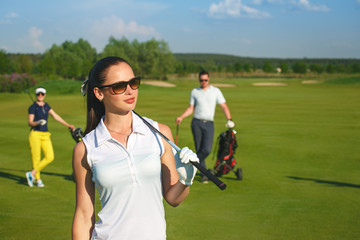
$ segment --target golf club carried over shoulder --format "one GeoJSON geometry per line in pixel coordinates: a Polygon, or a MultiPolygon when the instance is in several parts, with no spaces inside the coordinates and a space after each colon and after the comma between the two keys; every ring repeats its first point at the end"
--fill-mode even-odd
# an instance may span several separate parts
{"type": "MultiPolygon", "coordinates": [[[[212,174],[199,163],[190,161],[190,163],[194,165],[200,172],[206,176],[222,190],[223,190],[226,188],[226,184],[212,174]]],[[[157,133],[166,141],[178,152],[182,151],[181,150],[178,146],[171,141],[164,135],[158,130],[143,118],[138,114],[134,111],[133,111],[148,127],[157,133]]]]}
{"type": "Polygon", "coordinates": [[[177,124],[176,131],[176,139],[175,143],[177,146],[178,142],[178,136],[179,128],[179,124],[177,124]]]}

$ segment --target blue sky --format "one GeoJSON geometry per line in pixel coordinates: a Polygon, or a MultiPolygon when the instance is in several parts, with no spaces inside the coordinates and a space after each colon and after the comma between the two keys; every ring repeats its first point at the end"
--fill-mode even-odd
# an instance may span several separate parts
{"type": "Polygon", "coordinates": [[[42,53],[54,44],[60,45],[65,41],[71,41],[76,42],[80,37],[86,40],[101,53],[111,35],[118,39],[125,37],[131,41],[137,39],[142,42],[153,38],[167,42],[173,53],[212,53],[227,54],[246,57],[305,58],[360,58],[360,0],[206,0],[180,0],[176,1],[158,0],[60,0],[0,0],[0,48],[10,53],[42,53]]]}

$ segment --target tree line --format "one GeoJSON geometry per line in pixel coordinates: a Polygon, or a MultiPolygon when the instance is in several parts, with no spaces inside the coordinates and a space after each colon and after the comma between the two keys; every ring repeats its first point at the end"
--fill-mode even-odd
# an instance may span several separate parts
{"type": "Polygon", "coordinates": [[[69,79],[84,80],[87,76],[91,68],[96,61],[106,56],[120,56],[129,62],[137,75],[147,78],[166,80],[169,74],[176,74],[179,76],[186,76],[187,74],[196,73],[204,69],[211,72],[240,73],[244,72],[249,73],[261,71],[267,73],[272,73],[276,72],[284,74],[289,73],[296,73],[303,74],[310,72],[319,74],[324,73],[360,73],[360,59],[281,59],[238,57],[237,56],[217,54],[173,54],[165,41],[152,39],[141,43],[137,40],[130,41],[125,38],[118,39],[110,37],[107,44],[101,53],[97,53],[96,49],[87,41],[81,38],[76,42],[66,41],[60,45],[55,44],[49,49],[42,54],[14,54],[6,53],[4,50],[0,50],[0,92],[20,92],[32,85],[37,84],[35,80],[60,78],[69,79]]]}
{"type": "Polygon", "coordinates": [[[175,57],[178,63],[177,73],[181,73],[181,70],[186,73],[190,70],[196,69],[200,66],[211,71],[218,72],[239,73],[244,72],[251,73],[259,70],[266,73],[293,73],[304,74],[309,72],[318,74],[325,73],[360,73],[360,59],[309,59],[307,58],[301,59],[260,58],[255,58],[218,54],[193,54],[174,54],[175,57]]]}

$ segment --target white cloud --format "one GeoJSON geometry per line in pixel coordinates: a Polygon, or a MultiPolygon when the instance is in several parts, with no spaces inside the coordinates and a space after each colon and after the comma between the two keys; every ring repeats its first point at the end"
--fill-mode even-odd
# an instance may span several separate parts
{"type": "Polygon", "coordinates": [[[17,18],[19,15],[16,13],[12,12],[7,14],[6,13],[5,18],[10,19],[17,18]]]}
{"type": "Polygon", "coordinates": [[[276,3],[283,3],[283,0],[252,0],[252,3],[256,5],[261,5],[263,3],[271,3],[269,4],[276,3]]]}
{"type": "Polygon", "coordinates": [[[92,30],[96,35],[100,36],[104,36],[107,38],[110,36],[116,37],[143,36],[148,36],[157,37],[158,34],[153,27],[149,26],[140,25],[133,21],[126,23],[121,19],[116,16],[112,16],[107,18],[104,18],[94,23],[92,30]]]}
{"type": "Polygon", "coordinates": [[[30,43],[34,48],[38,50],[42,50],[44,49],[44,45],[41,43],[39,39],[43,33],[43,31],[42,30],[35,27],[31,27],[29,30],[28,39],[29,37],[30,43]]]}
{"type": "Polygon", "coordinates": [[[98,51],[102,51],[102,48],[106,45],[109,38],[111,36],[117,39],[124,37],[126,37],[128,40],[137,39],[141,41],[147,40],[151,38],[160,38],[160,34],[156,32],[155,28],[151,26],[140,25],[135,21],[131,21],[127,23],[122,19],[114,15],[113,16],[107,17],[100,20],[95,21],[90,28],[88,33],[90,37],[89,41],[98,51]]]}
{"type": "Polygon", "coordinates": [[[33,26],[33,27],[30,28],[27,35],[20,39],[17,39],[17,50],[15,51],[24,52],[41,52],[45,50],[44,44],[40,41],[40,37],[42,36],[43,32],[43,30],[33,26]]]}
{"type": "Polygon", "coordinates": [[[10,20],[17,18],[18,18],[19,15],[16,13],[12,12],[10,13],[9,13],[3,16],[0,20],[0,24],[9,24],[13,22],[10,20]]]}
{"type": "Polygon", "coordinates": [[[218,4],[214,3],[210,5],[208,12],[208,16],[215,18],[225,18],[229,17],[236,18],[240,17],[253,18],[267,18],[272,16],[269,13],[260,11],[254,8],[252,8],[243,4],[241,0],[221,0],[218,4]]]}
{"type": "Polygon", "coordinates": [[[330,10],[327,6],[323,5],[319,5],[317,6],[310,3],[309,0],[299,0],[297,4],[301,9],[304,9],[310,11],[330,11],[330,10]]]}

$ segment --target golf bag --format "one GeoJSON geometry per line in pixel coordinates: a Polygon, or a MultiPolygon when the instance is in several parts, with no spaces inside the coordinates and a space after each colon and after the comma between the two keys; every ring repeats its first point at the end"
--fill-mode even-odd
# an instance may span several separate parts
{"type": "Polygon", "coordinates": [[[71,135],[76,142],[77,143],[81,141],[84,136],[84,135],[81,128],[77,128],[73,130],[71,129],[69,129],[71,134],[71,135]]]}
{"type": "MultiPolygon", "coordinates": [[[[210,170],[214,175],[219,177],[232,171],[235,173],[237,180],[242,180],[242,169],[237,167],[236,171],[234,170],[236,165],[236,160],[234,155],[238,146],[236,138],[236,131],[232,129],[228,129],[227,131],[221,133],[218,138],[216,146],[218,148],[216,164],[215,165],[214,170],[210,170]]],[[[215,155],[216,148],[214,153],[215,155]]],[[[213,157],[214,159],[214,154],[213,157]]]]}

